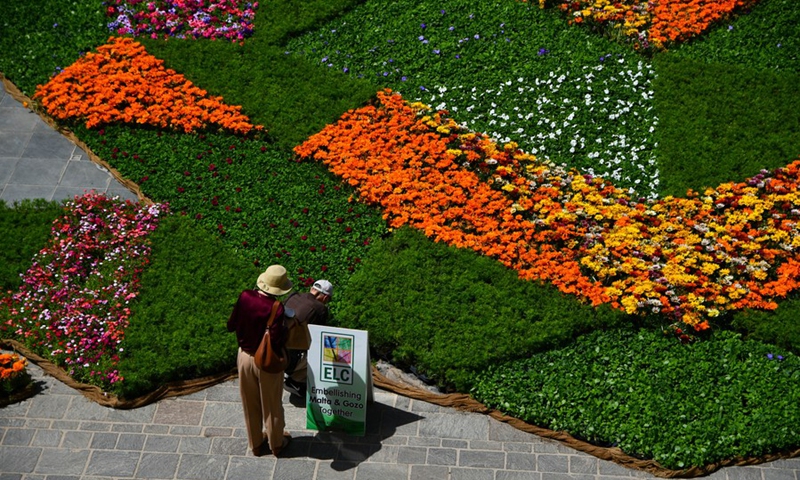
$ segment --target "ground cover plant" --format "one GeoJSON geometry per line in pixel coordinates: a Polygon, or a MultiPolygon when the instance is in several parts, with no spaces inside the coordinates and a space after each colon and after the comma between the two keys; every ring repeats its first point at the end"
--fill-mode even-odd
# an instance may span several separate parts
{"type": "Polygon", "coordinates": [[[689,344],[677,343],[673,337],[654,330],[595,331],[578,338],[570,346],[531,357],[524,361],[489,367],[476,383],[473,394],[490,406],[537,425],[544,425],[552,429],[579,433],[582,438],[594,443],[617,446],[627,453],[644,458],[653,458],[665,467],[675,469],[705,464],[739,456],[754,456],[795,447],[800,441],[800,420],[796,406],[800,398],[800,357],[772,346],[755,341],[744,341],[734,332],[718,331],[711,338],[689,344]]]}
{"type": "MultiPolygon", "coordinates": [[[[573,334],[615,323],[621,311],[591,310],[598,317],[576,318],[564,323],[525,309],[525,296],[536,298],[535,311],[562,313],[590,311],[572,296],[562,296],[549,287],[511,280],[516,272],[504,272],[504,290],[514,294],[506,299],[514,331],[525,331],[521,318],[550,326],[529,342],[485,346],[455,359],[449,347],[454,326],[446,324],[430,344],[413,327],[419,316],[413,301],[452,285],[476,294],[501,275],[486,277],[486,259],[465,251],[447,254],[435,249],[442,246],[390,235],[380,246],[398,254],[376,254],[373,259],[369,249],[387,232],[380,218],[381,212],[392,222],[406,213],[404,202],[429,201],[432,198],[478,206],[476,200],[492,199],[491,208],[453,209],[454,218],[445,218],[452,239],[475,239],[479,233],[481,244],[504,262],[526,248],[525,235],[554,235],[550,240],[567,244],[574,240],[596,249],[596,261],[580,268],[596,269],[588,284],[643,264],[632,254],[659,226],[629,209],[628,220],[614,217],[636,205],[646,206],[666,185],[681,190],[681,180],[666,179],[669,171],[658,164],[671,159],[659,157],[662,128],[675,128],[676,121],[668,121],[673,109],[659,108],[659,70],[669,63],[656,56],[655,62],[624,46],[593,36],[581,24],[567,28],[560,12],[506,0],[478,5],[453,0],[445,5],[368,2],[281,2],[279,5],[261,5],[252,34],[242,45],[226,41],[140,39],[149,53],[213,95],[223,95],[228,105],[240,105],[253,124],[264,125],[267,136],[254,140],[209,130],[190,134],[120,123],[86,128],[85,118],[64,122],[110,163],[157,201],[169,201],[180,222],[174,232],[187,226],[207,235],[216,235],[233,257],[244,257],[244,265],[284,262],[303,284],[311,278],[329,274],[340,288],[337,324],[357,326],[357,322],[370,322],[370,310],[355,300],[359,290],[389,293],[358,271],[379,268],[399,273],[390,288],[400,298],[387,304],[397,336],[379,326],[369,326],[382,334],[375,346],[401,363],[415,365],[436,381],[468,389],[476,366],[498,350],[517,360],[559,344],[573,334]],[[414,192],[373,189],[376,197],[405,199],[380,212],[355,201],[358,163],[385,162],[363,153],[349,169],[347,183],[341,183],[317,162],[294,162],[290,150],[347,110],[363,108],[375,92],[389,85],[406,94],[406,99],[429,99],[434,111],[422,124],[433,129],[445,144],[442,165],[417,165],[424,170],[422,174],[436,176],[438,168],[480,190],[482,198],[449,198],[436,188],[456,193],[454,185],[435,184],[418,197],[414,192]],[[534,149],[524,147],[528,138],[546,143],[535,151],[541,163],[524,172],[510,168],[534,149]],[[485,138],[475,132],[471,138],[446,140],[460,123],[499,137],[485,144],[485,138]],[[498,223],[533,221],[536,229],[501,234],[495,230],[498,223]],[[565,201],[559,188],[579,186],[583,202],[565,201]],[[408,288],[409,278],[431,278],[423,293],[408,288]],[[306,12],[296,23],[263,12],[306,12]],[[604,221],[618,229],[619,236],[598,234],[604,221]],[[560,205],[582,205],[583,212],[559,211],[560,205]],[[591,137],[583,132],[595,131],[597,148],[590,150],[591,137]],[[493,155],[509,160],[507,165],[492,164],[493,155]],[[453,265],[451,275],[443,274],[438,265],[453,265]],[[510,207],[494,219],[484,213],[510,207]],[[459,283],[459,278],[474,279],[476,287],[459,283]],[[475,128],[471,112],[487,127],[475,128]],[[470,165],[471,152],[484,160],[470,165]],[[436,106],[452,110],[437,116],[436,106]],[[588,217],[597,207],[600,220],[588,217]],[[519,106],[506,99],[518,95],[519,106]],[[570,220],[585,219],[570,229],[570,220]],[[363,64],[344,62],[363,57],[363,64]],[[578,174],[569,174],[571,167],[578,167],[578,174]],[[505,147],[518,139],[520,146],[505,147]],[[608,178],[597,178],[602,169],[608,178]]],[[[754,239],[733,237],[729,242],[764,243],[746,260],[740,277],[773,283],[781,275],[792,280],[794,265],[789,261],[770,264],[773,259],[793,257],[780,250],[782,226],[791,229],[792,208],[770,202],[768,190],[788,180],[775,171],[796,159],[756,146],[770,172],[723,171],[743,159],[719,162],[719,175],[729,190],[703,191],[676,204],[695,205],[716,221],[727,214],[742,213],[729,200],[755,201],[751,210],[729,219],[754,239]],[[716,200],[725,199],[719,213],[716,200]]],[[[170,371],[160,366],[153,368],[163,351],[185,352],[186,346],[198,340],[190,331],[176,331],[152,351],[144,349],[153,330],[148,330],[149,321],[137,325],[131,318],[131,359],[121,355],[120,366],[129,360],[131,383],[126,395],[146,391],[149,384],[177,375],[191,376],[203,373],[189,365],[170,371]]],[[[33,52],[70,51],[65,67],[87,50],[72,37],[33,33],[27,39],[11,22],[2,23],[16,41],[4,42],[0,68],[14,81],[17,75],[31,95],[36,84],[45,85],[54,68],[49,57],[36,72],[26,70],[19,58],[33,52]]],[[[710,324],[716,329],[729,324],[732,316],[736,328],[775,339],[777,325],[791,325],[797,306],[791,299],[780,304],[776,314],[755,310],[720,315],[710,324]]],[[[753,142],[771,142],[761,131],[765,125],[792,124],[790,113],[781,122],[766,121],[774,109],[754,108],[753,120],[728,131],[696,110],[680,110],[680,116],[696,117],[715,125],[723,145],[739,134],[753,142]]],[[[136,305],[161,328],[171,329],[176,314],[158,297],[145,302],[145,291],[166,290],[167,267],[154,268],[153,288],[143,290],[136,305]]],[[[719,92],[707,91],[709,105],[735,109],[748,102],[762,106],[778,103],[741,96],[725,98],[735,84],[729,78],[719,92]]],[[[693,231],[683,233],[693,249],[680,252],[688,266],[702,272],[705,240],[693,231]]],[[[339,148],[346,137],[319,140],[313,154],[321,161],[335,162],[338,159],[326,149],[326,141],[339,148]]],[[[95,49],[108,40],[107,21],[87,29],[96,41],[89,46],[95,49]]],[[[699,62],[692,58],[691,48],[674,54],[674,71],[699,62]]],[[[413,169],[390,171],[387,177],[405,187],[408,180],[418,180],[413,169]]],[[[197,318],[196,329],[218,339],[215,320],[197,318]]],[[[673,277],[698,290],[712,288],[685,278],[689,272],[676,270],[673,277]]],[[[636,302],[628,308],[656,308],[636,296],[636,284],[627,292],[636,302]]],[[[565,268],[547,247],[540,253],[554,267],[565,268]]],[[[654,315],[637,319],[667,324],[675,317],[654,315]]],[[[9,18],[22,18],[24,7],[9,5],[9,18]]],[[[693,177],[699,186],[720,187],[722,182],[693,177]]],[[[794,97],[790,87],[777,90],[788,105],[794,97]]],[[[415,211],[408,218],[418,220],[436,210],[415,211]]],[[[791,65],[791,54],[780,58],[781,69],[791,65]]],[[[428,226],[432,232],[444,232],[430,217],[428,226]]],[[[782,73],[774,85],[792,85],[782,73]]],[[[763,55],[741,52],[743,58],[761,59],[763,55]]],[[[709,461],[710,455],[693,457],[692,463],[709,461]]],[[[707,314],[715,307],[697,298],[707,314]]],[[[782,147],[793,142],[783,138],[790,130],[781,130],[782,147]]],[[[754,83],[763,80],[753,69],[749,74],[754,83]]],[[[502,323],[492,323],[488,328],[501,333],[502,323]]],[[[43,16],[48,22],[60,14],[47,12],[43,16]]],[[[672,308],[670,296],[658,309],[672,308]]],[[[215,352],[221,353],[226,340],[221,340],[215,352]]],[[[776,289],[767,301],[781,298],[776,289]]],[[[713,363],[715,351],[702,361],[713,363]]],[[[233,292],[242,286],[228,281],[233,292]]],[[[394,142],[403,144],[403,133],[394,142]]],[[[643,282],[646,287],[664,287],[643,282]]]]}
{"type": "Polygon", "coordinates": [[[30,266],[31,260],[38,251],[45,246],[51,232],[52,221],[63,212],[63,207],[56,202],[48,202],[41,199],[33,201],[27,200],[10,205],[0,200],[0,230],[3,234],[0,238],[0,296],[17,289],[22,283],[22,275],[30,266]]]}

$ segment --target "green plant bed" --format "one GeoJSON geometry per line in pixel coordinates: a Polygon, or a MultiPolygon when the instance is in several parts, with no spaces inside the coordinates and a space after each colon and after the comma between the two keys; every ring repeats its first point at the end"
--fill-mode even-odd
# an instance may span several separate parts
{"type": "Polygon", "coordinates": [[[780,303],[778,309],[774,311],[746,310],[737,312],[732,316],[731,327],[743,334],[747,338],[772,344],[791,351],[796,354],[800,354],[800,303],[800,298],[796,293],[780,303]]]}
{"type": "Polygon", "coordinates": [[[717,64],[665,55],[656,59],[658,75],[654,83],[656,91],[655,104],[660,123],[657,131],[659,167],[661,171],[661,195],[684,196],[688,187],[701,192],[707,187],[715,187],[721,183],[741,181],[756,174],[762,169],[772,169],[784,166],[800,157],[800,111],[795,106],[800,98],[800,74],[768,71],[732,64],[717,64]]]}
{"type": "Polygon", "coordinates": [[[517,274],[494,260],[428,240],[423,234],[409,228],[400,228],[390,237],[376,244],[349,282],[334,306],[334,315],[341,326],[368,330],[372,349],[378,357],[386,357],[400,366],[415,366],[417,370],[443,386],[467,392],[478,374],[488,365],[509,359],[526,357],[533,353],[569,343],[578,334],[631,321],[624,313],[604,307],[593,308],[558,292],[553,286],[520,280],[517,274]]]}
{"type": "Polygon", "coordinates": [[[260,270],[234,252],[218,238],[196,227],[190,219],[177,214],[164,218],[152,237],[153,247],[150,265],[144,271],[140,285],[141,295],[131,306],[132,316],[123,341],[118,369],[124,381],[114,384],[116,394],[131,399],[153,391],[161,385],[171,381],[192,379],[227,371],[236,366],[236,336],[226,331],[226,321],[241,290],[253,287],[260,270]]]}
{"type": "Polygon", "coordinates": [[[683,345],[673,337],[651,330],[596,331],[581,337],[568,347],[490,368],[480,377],[471,393],[488,406],[530,423],[556,430],[563,430],[595,444],[618,447],[630,455],[655,460],[665,467],[673,469],[703,465],[738,456],[748,457],[783,451],[800,444],[800,358],[768,344],[742,340],[739,335],[728,331],[717,332],[709,340],[683,345]]]}
{"type": "Polygon", "coordinates": [[[63,206],[57,202],[48,202],[42,199],[36,200],[26,200],[12,205],[8,205],[0,199],[0,294],[17,289],[21,283],[21,276],[30,266],[33,257],[45,244],[50,235],[51,227],[54,219],[63,213],[63,206]]]}

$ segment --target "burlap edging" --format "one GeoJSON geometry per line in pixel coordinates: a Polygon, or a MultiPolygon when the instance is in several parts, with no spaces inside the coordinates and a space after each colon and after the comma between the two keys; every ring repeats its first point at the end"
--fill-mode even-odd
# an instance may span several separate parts
{"type": "Polygon", "coordinates": [[[170,382],[145,395],[130,400],[121,398],[116,395],[105,392],[97,386],[78,382],[68,375],[65,370],[30,350],[18,341],[7,339],[0,339],[0,346],[17,351],[39,367],[47,374],[70,387],[77,390],[87,398],[103,406],[118,409],[133,409],[145,406],[165,398],[192,394],[226,381],[238,377],[237,369],[233,369],[223,373],[202,377],[198,379],[170,382]]]}
{"type": "MultiPolygon", "coordinates": [[[[487,407],[466,394],[436,394],[391,380],[372,367],[373,385],[397,394],[441,406],[469,412],[482,413],[522,431],[559,442],[564,445],[603,460],[611,461],[628,468],[644,471],[661,478],[693,478],[708,475],[724,467],[735,466],[751,466],[782,459],[800,457],[800,447],[782,452],[755,457],[737,457],[698,467],[678,470],[666,469],[654,460],[642,460],[629,455],[616,447],[602,447],[577,439],[564,431],[555,431],[530,424],[487,407]]],[[[75,381],[60,367],[34,353],[15,340],[0,340],[0,345],[13,348],[35,363],[47,373],[70,387],[79,391],[87,398],[103,406],[120,409],[138,408],[168,397],[187,395],[238,377],[236,370],[192,380],[172,382],[162,386],[149,394],[128,401],[102,391],[99,387],[75,381]]],[[[1,73],[6,92],[19,102],[25,103],[33,110],[50,126],[61,133],[85,151],[91,160],[105,169],[121,184],[136,194],[141,203],[148,205],[154,203],[143,194],[137,184],[125,178],[114,168],[95,154],[85,143],[76,137],[72,131],[59,125],[1,73]]]]}

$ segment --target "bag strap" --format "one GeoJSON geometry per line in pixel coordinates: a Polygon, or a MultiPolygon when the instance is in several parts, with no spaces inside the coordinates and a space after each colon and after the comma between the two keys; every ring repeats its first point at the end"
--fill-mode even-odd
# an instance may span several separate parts
{"type": "Polygon", "coordinates": [[[272,325],[275,319],[276,314],[279,304],[280,306],[280,301],[276,299],[273,303],[270,316],[267,325],[267,329],[272,325]]]}

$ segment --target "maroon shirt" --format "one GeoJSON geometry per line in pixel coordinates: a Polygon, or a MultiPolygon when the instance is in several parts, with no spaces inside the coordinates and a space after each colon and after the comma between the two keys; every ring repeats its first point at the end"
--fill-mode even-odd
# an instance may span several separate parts
{"type": "MultiPolygon", "coordinates": [[[[261,294],[256,290],[244,290],[239,297],[227,323],[227,331],[236,333],[238,344],[240,348],[251,355],[255,353],[266,330],[266,326],[270,316],[273,303],[276,299],[261,294]]],[[[279,305],[274,322],[270,330],[270,337],[273,349],[280,349],[285,345],[287,333],[283,316],[284,310],[283,305],[279,305]]]]}

